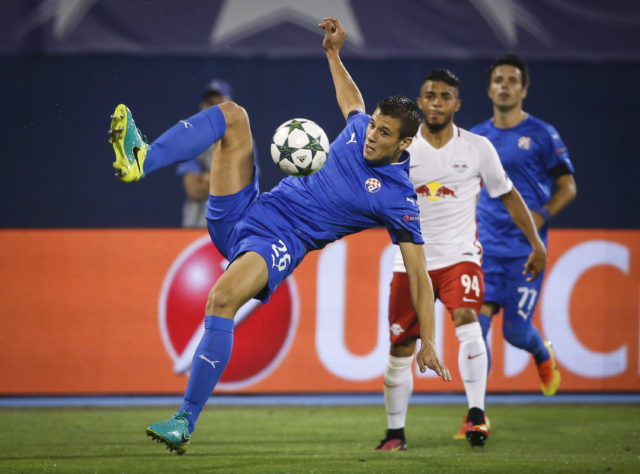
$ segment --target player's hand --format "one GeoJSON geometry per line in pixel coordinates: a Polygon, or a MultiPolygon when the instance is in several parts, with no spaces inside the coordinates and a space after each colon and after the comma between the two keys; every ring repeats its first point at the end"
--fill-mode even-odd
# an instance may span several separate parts
{"type": "Polygon", "coordinates": [[[338,19],[334,17],[328,17],[323,19],[323,23],[317,25],[321,28],[325,30],[325,36],[323,42],[323,49],[327,52],[333,51],[338,52],[341,48],[348,34],[343,29],[338,19]]]}
{"type": "Polygon", "coordinates": [[[427,368],[432,370],[445,381],[451,381],[450,373],[448,369],[440,360],[437,354],[433,343],[422,341],[421,348],[417,355],[417,361],[421,373],[425,372],[427,368]]]}
{"type": "Polygon", "coordinates": [[[547,253],[545,248],[542,245],[541,248],[536,248],[529,256],[524,268],[523,275],[531,274],[525,281],[531,281],[535,280],[544,269],[546,265],[547,257],[547,253]]]}

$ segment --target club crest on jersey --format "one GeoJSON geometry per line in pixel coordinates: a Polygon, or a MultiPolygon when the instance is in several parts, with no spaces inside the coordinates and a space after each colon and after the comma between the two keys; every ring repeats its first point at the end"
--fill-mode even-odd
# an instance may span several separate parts
{"type": "Polygon", "coordinates": [[[398,336],[405,331],[399,324],[395,323],[390,326],[390,332],[394,334],[396,336],[398,336]]]}
{"type": "Polygon", "coordinates": [[[531,147],[531,138],[527,136],[523,136],[519,138],[518,143],[518,147],[521,149],[525,150],[529,150],[531,147]]]}
{"type": "Polygon", "coordinates": [[[452,166],[455,172],[460,173],[464,173],[468,168],[468,167],[467,163],[463,161],[457,160],[452,163],[452,166]]]}
{"type": "Polygon", "coordinates": [[[378,179],[374,178],[368,178],[365,183],[365,187],[367,191],[371,193],[375,193],[379,191],[381,188],[381,183],[378,179]]]}

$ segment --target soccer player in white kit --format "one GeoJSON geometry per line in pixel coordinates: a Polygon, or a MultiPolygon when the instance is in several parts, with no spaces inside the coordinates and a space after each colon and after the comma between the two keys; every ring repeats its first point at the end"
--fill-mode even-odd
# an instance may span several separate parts
{"type": "MultiPolygon", "coordinates": [[[[538,235],[530,212],[505,172],[495,149],[487,139],[460,128],[453,123],[453,116],[460,106],[458,78],[448,70],[436,69],[427,75],[421,86],[417,103],[423,114],[423,121],[416,137],[408,149],[410,153],[410,176],[417,194],[420,211],[421,230],[424,240],[428,272],[436,295],[452,315],[459,343],[458,366],[463,381],[469,409],[463,429],[464,436],[472,446],[483,446],[489,435],[484,413],[488,359],[478,315],[484,296],[483,272],[481,268],[482,248],[477,239],[476,206],[481,187],[485,186],[491,197],[500,197],[512,218],[525,235],[533,248],[524,270],[534,278],[544,269],[546,262],[546,249],[538,235]]],[[[376,449],[386,451],[407,449],[404,429],[409,400],[413,387],[412,361],[419,332],[418,321],[411,304],[409,285],[401,254],[396,254],[389,304],[389,316],[391,347],[384,377],[384,392],[388,423],[387,435],[376,449]]]]}

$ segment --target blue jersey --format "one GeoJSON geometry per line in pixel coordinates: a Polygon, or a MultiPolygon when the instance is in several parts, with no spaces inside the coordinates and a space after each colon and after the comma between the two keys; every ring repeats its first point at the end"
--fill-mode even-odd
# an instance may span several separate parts
{"type": "MultiPolygon", "coordinates": [[[[538,211],[550,200],[554,181],[560,175],[574,172],[567,150],[558,133],[550,124],[530,115],[514,128],[500,129],[495,127],[491,119],[472,128],[471,132],[487,137],[497,150],[503,167],[531,211],[538,211]]],[[[512,220],[500,198],[491,198],[484,187],[481,191],[477,208],[478,236],[486,255],[515,257],[528,255],[531,251],[531,247],[523,233],[512,220]]],[[[539,232],[546,246],[548,225],[544,225],[539,232]]]]}
{"type": "Polygon", "coordinates": [[[420,231],[419,212],[416,202],[416,195],[408,176],[409,166],[408,153],[400,163],[377,166],[373,166],[363,157],[363,148],[369,115],[360,112],[350,116],[344,129],[331,145],[325,165],[318,172],[306,177],[287,177],[269,192],[259,195],[258,204],[248,212],[251,217],[259,219],[265,211],[284,228],[290,229],[304,244],[307,251],[322,248],[328,243],[364,229],[375,227],[386,227],[394,243],[401,241],[423,244],[420,231]]]}
{"type": "MultiPolygon", "coordinates": [[[[369,114],[357,113],[348,118],[346,127],[331,145],[326,163],[320,170],[310,176],[285,178],[269,192],[261,194],[251,206],[236,227],[241,236],[256,232],[262,228],[280,236],[287,246],[294,248],[293,252],[301,257],[307,252],[322,248],[327,244],[348,235],[373,227],[386,227],[394,243],[403,242],[424,243],[420,230],[420,220],[415,191],[409,179],[409,155],[405,154],[403,162],[378,166],[373,165],[364,158],[363,149],[369,114]]],[[[245,251],[244,246],[239,242],[238,252],[245,251]]]]}
{"type": "Polygon", "coordinates": [[[260,254],[267,264],[269,274],[267,287],[256,297],[265,301],[283,279],[290,275],[307,253],[345,236],[372,227],[386,227],[394,243],[407,242],[423,244],[416,194],[409,178],[409,156],[407,152],[400,163],[376,166],[364,159],[363,150],[366,130],[370,117],[362,113],[357,113],[349,118],[343,131],[331,145],[329,154],[323,168],[309,177],[287,177],[269,192],[260,194],[257,179],[236,194],[221,196],[209,196],[206,215],[211,239],[221,253],[231,261],[243,253],[251,251],[260,254]]]}

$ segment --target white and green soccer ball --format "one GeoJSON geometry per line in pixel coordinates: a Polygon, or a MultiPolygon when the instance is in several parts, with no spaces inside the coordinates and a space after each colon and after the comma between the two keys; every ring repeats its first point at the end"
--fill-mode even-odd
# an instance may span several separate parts
{"type": "Polygon", "coordinates": [[[319,170],[325,163],[329,150],[329,140],[321,127],[311,120],[302,118],[295,118],[285,122],[276,129],[271,142],[271,157],[281,170],[291,176],[307,176],[319,170]]]}

